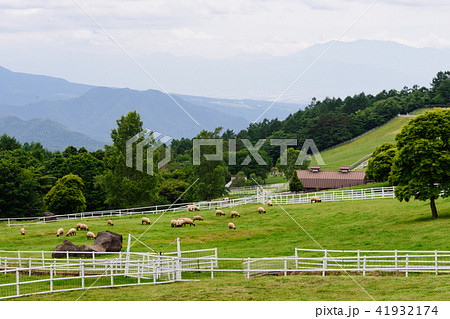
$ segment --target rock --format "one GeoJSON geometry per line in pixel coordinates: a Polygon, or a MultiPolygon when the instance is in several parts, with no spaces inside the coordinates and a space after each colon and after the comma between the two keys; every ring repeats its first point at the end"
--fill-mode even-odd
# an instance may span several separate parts
{"type": "Polygon", "coordinates": [[[56,218],[54,213],[50,212],[44,212],[43,214],[44,218],[44,222],[56,221],[56,218]]]}
{"type": "Polygon", "coordinates": [[[69,253],[69,257],[81,257],[92,258],[92,252],[117,252],[121,251],[122,245],[122,235],[118,234],[108,231],[104,231],[98,233],[93,245],[86,245],[78,246],[69,241],[70,240],[65,239],[62,244],[56,246],[55,250],[52,254],[52,258],[66,258],[67,256],[66,251],[70,251],[69,253]]]}
{"type": "MultiPolygon", "coordinates": [[[[104,231],[97,233],[97,237],[95,239],[93,247],[97,249],[99,249],[99,247],[102,247],[103,251],[110,252],[117,252],[121,251],[122,247],[122,235],[109,231],[104,231]]],[[[95,250],[97,251],[101,251],[102,250],[95,250]]]]}
{"type": "Polygon", "coordinates": [[[66,251],[69,251],[69,257],[79,257],[79,254],[72,252],[76,252],[81,251],[80,247],[74,244],[70,241],[66,239],[65,239],[62,244],[56,246],[55,250],[52,254],[52,258],[63,258],[67,257],[67,255],[66,251]]]}

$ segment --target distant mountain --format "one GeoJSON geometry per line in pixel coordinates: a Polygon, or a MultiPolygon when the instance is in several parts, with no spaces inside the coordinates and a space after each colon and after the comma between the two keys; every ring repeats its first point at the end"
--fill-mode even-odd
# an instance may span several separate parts
{"type": "Polygon", "coordinates": [[[79,97],[71,99],[58,101],[44,101],[23,106],[0,106],[0,116],[16,116],[25,120],[37,118],[46,118],[59,123],[74,131],[80,132],[95,139],[109,143],[111,130],[117,126],[116,120],[130,111],[136,110],[140,114],[144,127],[175,138],[188,137],[193,137],[203,129],[212,130],[219,126],[237,131],[248,126],[249,121],[241,117],[232,115],[219,111],[190,103],[176,96],[174,97],[179,106],[166,94],[155,90],[139,91],[128,89],[120,89],[97,87],[79,97]],[[183,111],[180,105],[197,121],[198,125],[183,111]]]}
{"type": "Polygon", "coordinates": [[[0,66],[0,104],[15,105],[23,105],[35,102],[46,100],[52,101],[73,98],[85,93],[94,87],[92,86],[81,84],[72,83],[62,79],[46,76],[14,72],[0,66]]]}
{"type": "Polygon", "coordinates": [[[74,146],[78,148],[85,147],[88,151],[92,151],[103,148],[104,144],[80,133],[70,131],[65,127],[57,123],[47,119],[36,119],[25,121],[13,116],[0,118],[0,135],[5,133],[10,136],[14,136],[19,142],[24,143],[39,142],[47,149],[52,151],[59,150],[63,150],[68,146],[74,146]]]}

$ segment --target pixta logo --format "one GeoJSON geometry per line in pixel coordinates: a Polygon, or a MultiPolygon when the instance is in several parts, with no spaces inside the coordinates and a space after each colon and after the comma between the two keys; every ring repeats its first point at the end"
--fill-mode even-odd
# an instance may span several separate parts
{"type": "MultiPolygon", "coordinates": [[[[146,173],[153,176],[154,170],[153,155],[155,150],[162,146],[173,138],[169,136],[164,136],[159,138],[162,134],[158,132],[153,132],[149,129],[144,129],[144,130],[132,137],[126,141],[126,166],[133,168],[133,146],[136,142],[136,169],[142,172],[144,171],[144,148],[146,148],[146,173]]],[[[165,158],[158,162],[157,168],[159,169],[165,165],[170,161],[171,153],[171,149],[169,145],[165,149],[165,158]]]]}

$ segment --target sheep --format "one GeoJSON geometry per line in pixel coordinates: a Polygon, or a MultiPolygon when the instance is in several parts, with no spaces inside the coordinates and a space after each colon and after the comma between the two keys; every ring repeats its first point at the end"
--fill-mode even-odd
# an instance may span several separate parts
{"type": "Polygon", "coordinates": [[[236,229],[236,228],[234,224],[234,223],[231,222],[228,224],[228,228],[231,229],[236,229]]]}
{"type": "Polygon", "coordinates": [[[112,220],[108,220],[107,223],[108,225],[113,226],[114,225],[112,220]]]}
{"type": "Polygon", "coordinates": [[[171,227],[177,227],[177,220],[171,220],[171,227]]]}
{"type": "Polygon", "coordinates": [[[150,225],[151,222],[150,222],[149,218],[145,217],[142,217],[141,222],[141,224],[145,224],[143,223],[148,224],[150,225]]]}
{"type": "Polygon", "coordinates": [[[184,221],[182,220],[177,220],[176,223],[175,227],[182,227],[184,223],[184,221]]]}
{"type": "Polygon", "coordinates": [[[258,213],[266,213],[265,209],[263,207],[259,207],[258,209],[258,213]]]}
{"type": "Polygon", "coordinates": [[[234,211],[231,212],[231,216],[232,218],[235,217],[240,217],[240,214],[238,212],[234,211]]]}
{"type": "Polygon", "coordinates": [[[194,216],[193,219],[193,221],[200,220],[198,221],[203,221],[204,219],[200,216],[194,216]]]}
{"type": "Polygon", "coordinates": [[[221,210],[216,210],[216,216],[222,216],[220,215],[225,216],[225,213],[221,210]]]}
{"type": "Polygon", "coordinates": [[[268,200],[267,203],[268,206],[272,206],[273,205],[271,200],[268,200]]]}
{"type": "Polygon", "coordinates": [[[199,211],[200,209],[195,205],[188,205],[188,211],[199,211]]]}
{"type": "Polygon", "coordinates": [[[228,201],[231,199],[229,197],[226,197],[221,200],[228,201]]]}
{"type": "Polygon", "coordinates": [[[76,228],[76,230],[79,230],[82,224],[83,223],[77,223],[76,228]]]}
{"type": "Polygon", "coordinates": [[[314,196],[310,198],[311,202],[312,203],[321,202],[320,198],[318,196],[314,196]]]}
{"type": "Polygon", "coordinates": [[[85,224],[80,224],[80,230],[82,230],[89,231],[89,227],[85,224]]]}
{"type": "Polygon", "coordinates": [[[192,219],[188,218],[179,218],[178,220],[183,222],[183,226],[187,224],[195,226],[195,224],[192,219]]]}
{"type": "Polygon", "coordinates": [[[76,230],[75,228],[71,228],[67,233],[66,236],[71,236],[76,235],[76,230]]]}
{"type": "Polygon", "coordinates": [[[20,233],[22,234],[20,235],[25,235],[25,228],[21,228],[20,233]]]}
{"type": "Polygon", "coordinates": [[[96,237],[96,236],[93,232],[89,231],[85,234],[87,235],[87,239],[95,239],[96,237]]]}
{"type": "Polygon", "coordinates": [[[57,236],[56,234],[57,237],[62,236],[64,232],[63,228],[59,228],[57,231],[57,236]]]}

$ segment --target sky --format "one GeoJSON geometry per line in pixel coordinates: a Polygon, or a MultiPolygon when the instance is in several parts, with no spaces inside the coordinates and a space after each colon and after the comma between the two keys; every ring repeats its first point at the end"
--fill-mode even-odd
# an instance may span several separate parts
{"type": "MultiPolygon", "coordinates": [[[[139,68],[134,61],[157,52],[169,53],[176,56],[198,56],[217,59],[250,54],[282,56],[292,54],[312,45],[334,40],[347,41],[362,39],[393,41],[415,47],[450,48],[450,0],[304,0],[300,1],[284,0],[105,0],[0,0],[0,65],[15,71],[52,75],[78,81],[82,80],[76,70],[83,64],[94,70],[100,58],[114,64],[119,60],[129,67],[139,68]]],[[[119,81],[120,75],[104,73],[104,85],[124,84],[119,81]]],[[[87,76],[83,83],[102,85],[101,79],[87,76]]],[[[105,72],[99,67],[98,72],[105,72]]]]}

